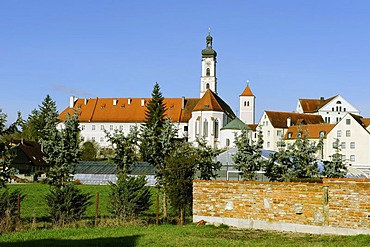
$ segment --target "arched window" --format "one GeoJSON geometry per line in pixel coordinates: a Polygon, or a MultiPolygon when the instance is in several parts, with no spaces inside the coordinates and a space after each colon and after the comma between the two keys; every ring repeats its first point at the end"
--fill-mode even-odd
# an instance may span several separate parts
{"type": "Polygon", "coordinates": [[[226,141],[226,146],[230,146],[230,139],[227,138],[226,141]]]}
{"type": "Polygon", "coordinates": [[[247,102],[247,106],[249,107],[250,106],[250,102],[248,100],[247,102]]]}
{"type": "Polygon", "coordinates": [[[244,108],[246,105],[246,101],[244,101],[244,108]]]}
{"type": "Polygon", "coordinates": [[[206,84],[206,89],[209,89],[210,87],[209,83],[206,84]]]}
{"type": "Polygon", "coordinates": [[[341,104],[341,101],[337,101],[336,104],[341,104]]]}
{"type": "Polygon", "coordinates": [[[219,123],[217,118],[214,122],[214,137],[217,138],[219,137],[219,123]]]}
{"type": "Polygon", "coordinates": [[[203,136],[204,138],[208,137],[208,122],[206,118],[203,123],[203,136]]]}
{"type": "Polygon", "coordinates": [[[206,71],[206,76],[210,76],[210,68],[207,68],[206,71]]]}

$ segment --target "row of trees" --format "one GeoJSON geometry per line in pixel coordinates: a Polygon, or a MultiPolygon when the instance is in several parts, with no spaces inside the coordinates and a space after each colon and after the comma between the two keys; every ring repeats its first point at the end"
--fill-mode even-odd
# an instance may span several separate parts
{"type": "MultiPolygon", "coordinates": [[[[219,151],[212,149],[201,139],[197,140],[196,147],[181,139],[177,138],[177,130],[172,122],[165,116],[166,108],[158,83],[156,83],[152,92],[152,99],[148,102],[145,115],[145,123],[139,128],[133,127],[128,134],[118,130],[112,133],[105,132],[112,145],[112,159],[116,165],[118,179],[115,184],[111,183],[110,210],[112,214],[125,221],[134,219],[151,205],[149,188],[145,186],[146,182],[144,177],[136,177],[130,176],[132,165],[138,161],[146,161],[156,167],[157,211],[157,223],[158,221],[158,194],[162,194],[163,221],[167,220],[167,198],[178,213],[178,223],[183,224],[186,209],[191,207],[192,199],[192,182],[195,177],[207,180],[217,178],[217,172],[221,167],[221,163],[213,161],[219,151]]],[[[0,189],[4,187],[11,174],[9,167],[13,156],[13,146],[9,145],[9,138],[15,136],[37,141],[42,144],[45,155],[45,160],[52,165],[48,173],[50,184],[49,194],[45,196],[50,210],[50,214],[54,223],[61,225],[80,219],[90,202],[91,195],[82,193],[73,182],[73,177],[75,170],[75,165],[81,158],[82,151],[79,132],[78,114],[69,115],[60,128],[56,128],[60,123],[55,103],[48,94],[37,111],[33,110],[26,122],[20,118],[6,129],[6,115],[0,111],[0,148],[1,154],[0,189]],[[17,133],[18,126],[23,130],[17,133]]],[[[289,148],[282,148],[267,160],[262,157],[261,153],[263,137],[260,129],[258,135],[258,139],[254,144],[249,141],[247,130],[243,129],[240,135],[235,136],[235,144],[238,150],[233,159],[236,166],[244,180],[255,180],[257,171],[264,170],[267,177],[273,181],[291,181],[297,178],[308,178],[324,176],[329,177],[342,177],[345,172],[345,166],[341,158],[339,147],[332,160],[324,162],[323,170],[319,170],[318,160],[316,154],[321,147],[322,141],[317,144],[310,143],[307,136],[298,139],[289,148]]],[[[6,210],[2,208],[0,201],[0,208],[2,215],[6,210]]],[[[7,200],[14,200],[14,195],[10,195],[7,200]]]]}
{"type": "MultiPolygon", "coordinates": [[[[221,164],[212,160],[218,153],[206,145],[205,140],[199,140],[196,148],[185,141],[177,138],[177,130],[172,122],[165,116],[166,108],[158,83],[156,83],[152,93],[152,98],[147,105],[145,123],[139,128],[133,127],[128,134],[117,130],[115,132],[106,134],[112,145],[112,159],[116,165],[117,175],[118,180],[115,184],[111,183],[110,208],[110,212],[118,218],[125,221],[134,219],[151,205],[150,196],[150,189],[146,185],[145,177],[134,177],[130,175],[132,165],[138,161],[146,161],[156,167],[157,195],[161,194],[163,199],[163,221],[167,220],[167,199],[169,199],[171,206],[178,211],[178,224],[183,224],[185,210],[191,207],[192,197],[192,181],[196,175],[203,179],[215,178],[221,164]]],[[[47,174],[50,185],[49,193],[45,196],[49,209],[51,218],[54,224],[64,225],[81,218],[87,207],[90,203],[91,195],[82,193],[73,182],[73,176],[75,172],[75,165],[81,158],[82,150],[90,150],[80,143],[80,133],[77,113],[68,116],[61,125],[55,103],[48,94],[38,109],[33,110],[27,120],[18,119],[16,125],[5,128],[6,118],[5,114],[0,114],[0,137],[15,138],[22,138],[39,142],[43,147],[45,159],[51,166],[47,174]]],[[[9,150],[13,147],[7,141],[1,140],[1,159],[0,188],[4,187],[11,174],[8,168],[13,157],[9,150]]]]}
{"type": "Polygon", "coordinates": [[[318,156],[322,149],[323,141],[321,138],[318,143],[308,140],[309,136],[307,132],[303,137],[298,137],[292,145],[287,146],[283,143],[277,152],[271,154],[268,159],[262,157],[262,148],[263,142],[261,129],[259,130],[258,139],[255,143],[251,143],[248,137],[248,130],[243,129],[240,134],[235,136],[235,144],[237,148],[237,152],[233,157],[235,167],[241,172],[240,174],[244,180],[256,180],[256,172],[263,170],[264,175],[268,177],[270,181],[293,181],[299,179],[308,179],[326,177],[343,177],[346,173],[346,166],[342,158],[340,151],[339,141],[337,138],[336,152],[330,161],[319,161],[318,156]]]}

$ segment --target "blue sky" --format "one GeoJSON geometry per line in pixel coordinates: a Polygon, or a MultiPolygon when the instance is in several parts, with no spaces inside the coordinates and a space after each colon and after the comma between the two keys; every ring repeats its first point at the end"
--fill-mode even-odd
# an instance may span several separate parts
{"type": "Polygon", "coordinates": [[[98,1],[88,0],[38,1],[21,0],[17,1],[1,1],[0,6],[0,107],[8,116],[8,123],[15,120],[17,111],[21,111],[24,118],[41,103],[48,93],[55,101],[60,111],[68,106],[70,94],[79,97],[150,97],[154,83],[158,82],[165,97],[199,97],[201,68],[201,51],[205,46],[205,39],[210,26],[213,39],[213,47],[218,53],[217,73],[218,83],[218,94],[238,113],[239,96],[249,79],[251,88],[256,97],[256,121],[260,118],[264,110],[294,111],[298,98],[326,98],[339,94],[359,109],[364,117],[370,117],[370,101],[368,97],[370,90],[370,1],[319,0],[213,1],[204,0],[200,1],[121,1],[117,0],[98,1]]]}

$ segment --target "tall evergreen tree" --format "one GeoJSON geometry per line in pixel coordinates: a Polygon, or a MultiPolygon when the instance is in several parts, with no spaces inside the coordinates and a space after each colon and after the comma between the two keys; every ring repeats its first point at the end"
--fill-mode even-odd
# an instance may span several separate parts
{"type": "Polygon", "coordinates": [[[243,128],[240,135],[235,135],[235,140],[234,142],[237,148],[237,152],[232,157],[235,164],[235,168],[239,170],[241,175],[244,180],[255,180],[257,177],[256,172],[260,170],[264,164],[264,160],[262,159],[262,155],[261,151],[263,142],[261,129],[259,129],[258,139],[256,143],[252,143],[248,136],[248,129],[243,128]]]}
{"type": "Polygon", "coordinates": [[[6,184],[10,178],[12,171],[10,168],[11,163],[15,156],[14,146],[11,145],[8,137],[12,134],[17,130],[17,123],[13,123],[8,127],[6,126],[7,116],[0,108],[0,189],[6,187],[6,184]]]}
{"type": "Polygon", "coordinates": [[[108,139],[112,143],[114,152],[113,160],[116,165],[117,175],[117,180],[116,184],[110,182],[110,187],[111,191],[110,196],[110,205],[109,209],[112,214],[125,221],[129,221],[136,218],[140,213],[148,209],[151,205],[150,196],[150,189],[146,185],[145,175],[137,177],[129,176],[131,167],[138,159],[137,155],[138,147],[138,129],[136,126],[132,128],[126,137],[122,131],[117,131],[112,134],[106,132],[108,139]]]}
{"type": "Polygon", "coordinates": [[[50,193],[45,196],[51,217],[54,223],[60,225],[66,224],[81,218],[87,207],[90,203],[91,195],[83,193],[72,182],[75,171],[75,166],[78,161],[81,152],[79,145],[79,127],[77,114],[69,115],[65,121],[61,125],[61,129],[57,129],[58,121],[53,112],[49,112],[46,118],[45,128],[41,140],[46,158],[45,159],[51,166],[48,173],[48,177],[51,185],[50,189],[50,193]]]}
{"type": "MultiPolygon", "coordinates": [[[[152,164],[157,168],[156,172],[157,188],[163,188],[163,170],[166,170],[164,159],[170,153],[176,134],[175,128],[170,120],[166,118],[165,111],[166,113],[166,107],[164,103],[164,98],[160,90],[158,83],[156,83],[152,92],[152,99],[148,102],[145,114],[146,116],[144,123],[141,130],[141,142],[140,149],[143,160],[152,164]]],[[[167,216],[167,207],[165,190],[163,190],[163,219],[166,220],[167,216]]]]}
{"type": "Polygon", "coordinates": [[[45,161],[51,165],[48,176],[54,186],[62,187],[70,183],[75,172],[75,166],[79,159],[81,152],[79,144],[79,132],[80,132],[77,114],[69,115],[66,120],[62,123],[60,131],[57,129],[58,119],[54,116],[53,112],[50,112],[46,119],[45,127],[41,141],[45,155],[45,161]]]}
{"type": "Polygon", "coordinates": [[[51,116],[53,119],[57,119],[58,113],[55,101],[53,101],[50,95],[46,95],[41,105],[39,105],[39,109],[34,109],[29,116],[26,122],[22,126],[22,135],[24,139],[38,141],[45,138],[43,130],[46,126],[47,120],[46,118],[51,116]]]}

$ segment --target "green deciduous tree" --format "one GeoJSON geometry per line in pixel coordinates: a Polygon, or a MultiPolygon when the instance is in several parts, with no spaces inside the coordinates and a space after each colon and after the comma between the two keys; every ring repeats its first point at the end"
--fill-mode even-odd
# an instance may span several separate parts
{"type": "Polygon", "coordinates": [[[189,143],[185,142],[180,142],[176,145],[176,149],[173,150],[170,155],[165,157],[166,168],[163,172],[163,176],[165,184],[165,188],[172,205],[178,212],[178,224],[183,225],[184,223],[184,217],[185,209],[191,206],[192,200],[192,183],[196,170],[197,165],[196,162],[196,154],[194,149],[189,143]]]}
{"type": "Polygon", "coordinates": [[[90,141],[87,141],[82,144],[81,153],[81,155],[80,160],[85,161],[93,161],[97,159],[98,149],[98,144],[94,142],[90,141]]]}
{"type": "Polygon", "coordinates": [[[240,135],[235,135],[235,140],[234,142],[237,148],[237,152],[232,157],[235,164],[235,168],[239,170],[242,178],[245,180],[255,180],[257,176],[256,175],[257,171],[261,170],[264,164],[264,160],[262,159],[262,155],[261,151],[263,142],[262,137],[262,133],[259,129],[258,139],[256,143],[252,143],[248,136],[248,129],[242,129],[240,135]]]}
{"type": "Polygon", "coordinates": [[[217,171],[221,170],[222,164],[222,163],[218,161],[215,161],[215,157],[222,151],[214,149],[208,145],[207,146],[207,142],[203,139],[197,139],[197,147],[195,150],[196,154],[195,158],[196,158],[197,169],[199,172],[199,178],[203,180],[207,180],[216,179],[218,175],[217,176],[217,171]]]}

